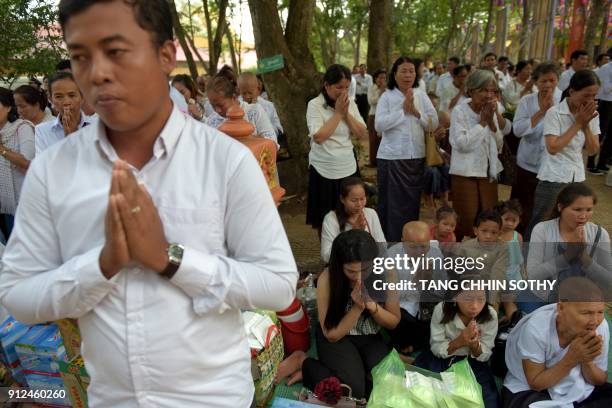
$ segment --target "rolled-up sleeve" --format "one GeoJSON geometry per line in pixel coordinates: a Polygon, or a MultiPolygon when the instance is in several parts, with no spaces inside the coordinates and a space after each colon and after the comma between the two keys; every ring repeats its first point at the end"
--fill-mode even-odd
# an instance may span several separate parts
{"type": "Polygon", "coordinates": [[[99,257],[102,247],[102,243],[79,255],[67,260],[61,259],[59,244],[47,198],[48,193],[44,179],[45,173],[40,161],[34,160],[26,176],[16,216],[15,226],[2,259],[2,270],[0,274],[0,301],[17,320],[30,324],[68,318],[79,318],[94,308],[115,286],[115,278],[107,280],[102,273],[99,266],[99,257]]]}
{"type": "Polygon", "coordinates": [[[228,181],[228,192],[224,224],[228,256],[206,253],[197,249],[186,247],[181,265],[171,281],[193,299],[194,311],[198,314],[213,312],[221,313],[229,309],[253,309],[258,308],[277,311],[283,310],[288,307],[295,297],[298,272],[283,225],[259,166],[253,156],[245,152],[228,181]]]}

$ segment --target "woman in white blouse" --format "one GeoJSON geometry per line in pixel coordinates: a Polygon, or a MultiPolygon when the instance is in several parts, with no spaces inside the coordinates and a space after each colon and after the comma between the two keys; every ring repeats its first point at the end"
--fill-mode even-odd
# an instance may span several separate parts
{"type": "Polygon", "coordinates": [[[320,235],[323,219],[328,212],[336,207],[340,194],[340,184],[342,179],[352,176],[359,176],[358,166],[352,143],[351,135],[364,140],[367,136],[367,130],[365,124],[353,99],[349,98],[348,91],[352,78],[350,70],[343,65],[335,64],[328,68],[323,78],[324,83],[320,95],[308,102],[306,117],[309,133],[310,142],[309,165],[309,181],[306,223],[318,230],[320,235]]]}
{"type": "Polygon", "coordinates": [[[498,83],[492,71],[486,70],[476,70],[470,74],[466,80],[465,87],[469,99],[454,108],[452,114],[449,140],[452,147],[450,170],[453,207],[459,216],[456,232],[458,242],[466,235],[471,235],[473,222],[477,214],[483,210],[493,208],[498,201],[497,178],[503,167],[497,156],[503,146],[503,137],[510,133],[512,124],[508,119],[503,118],[498,102],[498,83]]]}
{"type": "Polygon", "coordinates": [[[385,235],[390,242],[400,242],[402,227],[408,222],[419,219],[420,202],[424,183],[425,147],[425,131],[435,129],[438,124],[437,114],[428,96],[418,88],[419,80],[414,61],[407,57],[400,57],[395,62],[389,75],[388,88],[379,100],[375,117],[375,127],[378,132],[383,133],[377,156],[378,173],[377,177],[379,198],[378,212],[385,235]]]}
{"type": "Polygon", "coordinates": [[[570,85],[563,93],[562,100],[560,104],[549,109],[544,118],[543,130],[546,146],[537,177],[539,181],[534,194],[534,206],[532,216],[525,233],[525,239],[529,240],[533,227],[549,214],[555,202],[557,195],[568,183],[585,181],[585,171],[582,153],[584,148],[589,156],[597,153],[599,148],[599,122],[595,98],[599,89],[600,83],[596,74],[589,70],[583,70],[575,73],[570,81],[570,85]]]}
{"type": "Polygon", "coordinates": [[[239,101],[236,83],[223,75],[218,74],[210,80],[207,86],[207,93],[208,99],[215,112],[208,117],[202,115],[202,119],[210,126],[214,128],[218,128],[227,120],[226,115],[228,110],[233,106],[239,105],[245,113],[245,119],[255,126],[257,136],[272,140],[278,145],[277,141],[276,132],[270,121],[266,112],[260,105],[243,102],[239,101]]]}
{"type": "Polygon", "coordinates": [[[12,91],[5,88],[0,88],[0,207],[0,214],[2,218],[2,232],[7,241],[13,228],[15,213],[26,172],[35,154],[34,135],[34,127],[30,122],[19,119],[12,91]]]}
{"type": "Polygon", "coordinates": [[[380,224],[376,211],[366,207],[366,187],[364,182],[358,177],[349,177],[342,181],[341,186],[340,201],[335,211],[330,211],[325,217],[323,222],[321,238],[321,258],[326,265],[329,261],[332,244],[335,238],[343,231],[353,229],[360,229],[369,232],[377,243],[385,243],[385,237],[380,224]]]}
{"type": "MultiPolygon", "coordinates": [[[[596,283],[602,290],[611,287],[612,277],[612,256],[610,252],[610,237],[605,228],[590,222],[597,199],[592,189],[582,183],[569,183],[558,195],[550,219],[537,224],[532,231],[527,261],[527,272],[529,279],[554,280],[560,281],[571,276],[585,276],[596,283]]],[[[530,313],[537,305],[530,305],[521,309],[530,313]]]]}
{"type": "Polygon", "coordinates": [[[532,67],[529,62],[522,60],[517,63],[516,68],[516,77],[511,80],[504,88],[502,94],[505,107],[507,111],[512,112],[516,111],[518,103],[522,97],[531,93],[534,91],[534,80],[530,79],[532,72],[532,67]]]}
{"type": "Polygon", "coordinates": [[[387,75],[386,70],[380,69],[374,73],[373,79],[374,83],[368,90],[368,102],[370,107],[367,125],[369,134],[369,163],[371,167],[376,167],[376,157],[381,138],[379,136],[375,128],[375,114],[379,99],[386,89],[387,75]]]}
{"type": "Polygon", "coordinates": [[[540,63],[533,74],[533,80],[537,86],[537,92],[527,95],[520,100],[514,116],[513,125],[514,135],[520,139],[517,155],[516,179],[511,192],[511,198],[516,199],[520,202],[523,212],[519,232],[523,233],[531,218],[534,201],[534,192],[538,183],[537,177],[545,147],[543,128],[543,119],[549,109],[559,103],[562,93],[557,87],[559,76],[557,65],[550,62],[540,63]]]}

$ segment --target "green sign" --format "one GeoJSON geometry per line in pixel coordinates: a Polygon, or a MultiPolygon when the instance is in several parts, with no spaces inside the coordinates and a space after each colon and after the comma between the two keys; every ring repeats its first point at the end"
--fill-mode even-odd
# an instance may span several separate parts
{"type": "Polygon", "coordinates": [[[257,62],[258,68],[257,72],[261,74],[263,73],[267,73],[279,70],[284,68],[284,58],[282,54],[279,54],[274,56],[261,59],[257,62]]]}

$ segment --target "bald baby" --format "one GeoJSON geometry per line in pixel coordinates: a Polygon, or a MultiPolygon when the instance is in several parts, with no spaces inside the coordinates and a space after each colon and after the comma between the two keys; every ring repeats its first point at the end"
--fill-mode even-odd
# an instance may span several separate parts
{"type": "Polygon", "coordinates": [[[247,72],[240,75],[238,82],[239,91],[242,98],[245,102],[250,103],[256,103],[257,99],[260,94],[259,82],[255,74],[247,72]]]}

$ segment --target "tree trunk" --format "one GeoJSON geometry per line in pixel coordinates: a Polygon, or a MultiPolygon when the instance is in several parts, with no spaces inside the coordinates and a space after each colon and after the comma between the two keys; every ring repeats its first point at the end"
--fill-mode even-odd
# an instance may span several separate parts
{"type": "Polygon", "coordinates": [[[361,39],[363,28],[363,22],[360,22],[357,28],[357,33],[355,43],[354,64],[355,65],[356,65],[360,64],[360,60],[361,56],[360,57],[361,49],[361,39]]]}
{"type": "Polygon", "coordinates": [[[229,25],[226,20],[225,25],[225,29],[226,41],[227,39],[233,69],[236,74],[240,74],[241,69],[240,68],[236,54],[236,52],[233,41],[233,36],[230,29],[229,25]]]}
{"type": "Polygon", "coordinates": [[[369,72],[374,72],[379,69],[389,69],[391,64],[390,57],[390,52],[393,47],[392,28],[392,22],[393,0],[371,0],[370,6],[368,36],[367,64],[369,72]]]}
{"type": "Polygon", "coordinates": [[[319,92],[321,78],[317,71],[308,41],[312,27],[315,0],[290,0],[286,31],[283,33],[276,0],[248,0],[252,20],[256,51],[259,59],[279,54],[284,56],[285,65],[284,69],[264,74],[265,87],[276,107],[288,140],[288,146],[292,159],[279,163],[279,175],[283,186],[291,194],[300,194],[306,191],[309,146],[308,131],[306,123],[306,110],[308,101],[316,96],[319,92]]]}
{"type": "Polygon", "coordinates": [[[488,50],[488,46],[490,41],[490,37],[491,31],[494,15],[494,10],[495,0],[490,0],[489,5],[487,22],[484,33],[484,37],[483,44],[481,50],[481,55],[484,55],[488,50]]]}
{"type": "Polygon", "coordinates": [[[169,0],[170,10],[172,14],[173,24],[175,29],[175,33],[179,41],[179,43],[185,55],[190,73],[194,80],[197,78],[198,74],[197,67],[194,60],[188,44],[185,38],[185,34],[183,28],[181,24],[174,0],[169,0]]]}
{"type": "Polygon", "coordinates": [[[599,26],[610,4],[608,0],[593,0],[591,4],[591,11],[586,24],[586,29],[584,39],[584,48],[589,54],[589,60],[593,59],[595,44],[595,40],[599,26]]]}
{"type": "Polygon", "coordinates": [[[193,38],[188,34],[190,33],[185,32],[185,37],[189,44],[191,48],[191,49],[195,54],[200,63],[201,63],[204,70],[207,75],[209,73],[208,68],[208,63],[206,63],[201,55],[198,50],[193,38]]]}
{"type": "Polygon", "coordinates": [[[530,0],[523,0],[523,8],[522,25],[522,29],[520,35],[518,60],[524,60],[527,58],[529,46],[528,43],[530,35],[529,34],[531,30],[530,23],[529,6],[530,0]]]}
{"type": "Polygon", "coordinates": [[[226,12],[228,4],[228,0],[218,0],[218,15],[216,28],[213,34],[212,21],[208,4],[208,0],[203,0],[203,8],[205,16],[206,27],[209,52],[209,67],[208,71],[210,75],[216,75],[218,63],[222,48],[222,39],[225,32],[226,12]]]}
{"type": "Polygon", "coordinates": [[[455,35],[457,23],[456,18],[456,5],[453,0],[449,0],[449,3],[451,11],[451,17],[450,28],[448,31],[448,35],[446,39],[445,48],[445,56],[444,60],[447,60],[449,57],[451,45],[451,41],[455,35]]]}
{"type": "Polygon", "coordinates": [[[203,0],[203,9],[205,17],[205,22],[207,35],[209,62],[207,71],[209,75],[213,76],[216,72],[216,61],[213,62],[213,56],[215,53],[214,47],[212,27],[212,23],[209,9],[207,0],[203,0]]]}
{"type": "Polygon", "coordinates": [[[498,56],[501,56],[505,51],[506,34],[507,32],[506,28],[507,26],[507,8],[508,7],[504,6],[497,10],[496,17],[496,28],[495,47],[495,51],[498,56]]]}

